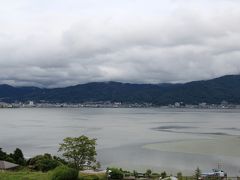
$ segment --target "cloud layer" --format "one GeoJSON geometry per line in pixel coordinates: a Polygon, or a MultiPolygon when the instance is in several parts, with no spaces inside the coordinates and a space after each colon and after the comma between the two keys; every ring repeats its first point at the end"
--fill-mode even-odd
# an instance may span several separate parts
{"type": "Polygon", "coordinates": [[[240,2],[236,0],[214,0],[210,1],[204,0],[168,0],[164,1],[154,0],[122,0],[117,2],[112,0],[92,0],[86,1],[62,0],[44,1],[12,0],[0,3],[0,55],[0,82],[15,85],[32,85],[44,87],[59,87],[95,81],[117,81],[139,83],[183,82],[202,79],[207,79],[228,74],[240,74],[240,2]]]}

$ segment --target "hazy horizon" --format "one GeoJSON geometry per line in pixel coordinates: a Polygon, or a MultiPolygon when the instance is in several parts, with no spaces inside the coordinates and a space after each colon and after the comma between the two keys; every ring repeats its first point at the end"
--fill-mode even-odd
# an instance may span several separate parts
{"type": "MultiPolygon", "coordinates": [[[[153,85],[154,85],[173,84],[171,85],[180,84],[184,84],[192,82],[196,82],[194,81],[190,81],[179,83],[136,83],[138,82],[133,83],[129,82],[113,81],[92,81],[94,82],[89,82],[77,84],[70,85],[66,86],[53,87],[49,87],[33,86],[22,86],[6,84],[0,84],[1,85],[6,85],[14,87],[30,87],[45,88],[47,89],[62,88],[74,86],[87,84],[96,83],[114,83],[131,84],[143,84],[148,85],[146,84],[153,85]]],[[[226,76],[231,76],[240,75],[238,74],[228,74],[226,75],[214,78],[209,79],[195,80],[198,81],[205,81],[212,80],[218,78],[220,78],[226,76]]]]}

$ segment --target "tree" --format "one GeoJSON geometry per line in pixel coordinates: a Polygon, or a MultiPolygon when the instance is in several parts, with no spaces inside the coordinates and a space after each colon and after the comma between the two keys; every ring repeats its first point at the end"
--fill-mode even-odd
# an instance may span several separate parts
{"type": "Polygon", "coordinates": [[[24,156],[21,149],[17,148],[16,149],[13,154],[12,157],[17,164],[21,165],[25,165],[26,161],[25,162],[24,156]]]}
{"type": "Polygon", "coordinates": [[[7,153],[2,151],[2,148],[0,148],[0,160],[5,160],[7,156],[7,153]]]}
{"type": "Polygon", "coordinates": [[[197,167],[197,170],[196,168],[194,176],[195,180],[199,180],[199,179],[201,176],[201,171],[199,167],[197,167]]]}
{"type": "Polygon", "coordinates": [[[93,163],[97,161],[96,160],[95,156],[97,155],[95,145],[96,147],[96,139],[91,139],[86,136],[83,135],[79,137],[68,137],[63,140],[63,143],[61,143],[59,148],[59,152],[63,152],[63,157],[65,157],[70,163],[74,163],[73,164],[76,169],[83,169],[85,165],[89,166],[93,163]]]}
{"type": "Polygon", "coordinates": [[[177,174],[177,178],[178,180],[182,180],[183,179],[182,172],[178,172],[177,174]]]}
{"type": "Polygon", "coordinates": [[[147,177],[151,177],[150,176],[152,173],[151,169],[148,169],[146,172],[147,177]]]}
{"type": "Polygon", "coordinates": [[[163,179],[167,177],[167,173],[165,171],[161,173],[162,180],[163,179]]]}

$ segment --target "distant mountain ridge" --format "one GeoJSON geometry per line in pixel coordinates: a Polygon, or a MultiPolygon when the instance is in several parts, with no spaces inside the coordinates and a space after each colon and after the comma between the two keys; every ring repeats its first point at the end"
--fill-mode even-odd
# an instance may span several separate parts
{"type": "Polygon", "coordinates": [[[197,104],[203,102],[211,104],[219,104],[224,100],[234,104],[240,104],[240,75],[229,75],[209,80],[197,81],[181,84],[137,84],[114,82],[96,82],[61,88],[52,88],[52,89],[32,87],[15,87],[7,85],[0,85],[0,101],[7,102],[13,102],[18,101],[25,102],[29,100],[37,102],[43,101],[53,103],[79,103],[93,101],[91,102],[106,101],[128,103],[152,103],[156,105],[165,105],[172,104],[176,102],[183,102],[187,104],[197,104]]]}

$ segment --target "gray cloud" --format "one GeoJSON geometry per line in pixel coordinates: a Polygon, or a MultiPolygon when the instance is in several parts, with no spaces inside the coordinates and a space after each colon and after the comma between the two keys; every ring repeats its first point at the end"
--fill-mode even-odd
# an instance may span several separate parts
{"type": "Polygon", "coordinates": [[[240,74],[240,2],[232,0],[214,0],[210,2],[203,0],[192,1],[186,0],[171,0],[163,1],[151,0],[115,1],[105,0],[100,2],[96,0],[84,1],[68,1],[64,0],[56,1],[22,1],[12,0],[8,2],[0,2],[0,27],[0,82],[15,85],[33,85],[47,87],[59,87],[95,81],[116,81],[142,83],[185,82],[194,80],[207,79],[229,74],[240,74]]]}

